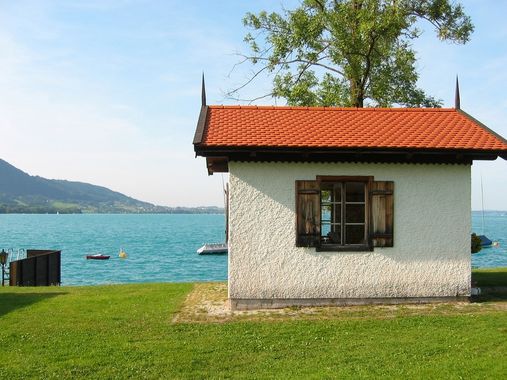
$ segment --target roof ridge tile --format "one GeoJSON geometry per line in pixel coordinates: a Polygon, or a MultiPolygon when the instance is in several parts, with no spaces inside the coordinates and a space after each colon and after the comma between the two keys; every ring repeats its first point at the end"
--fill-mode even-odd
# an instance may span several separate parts
{"type": "Polygon", "coordinates": [[[456,108],[440,108],[418,107],[420,108],[412,107],[364,107],[360,108],[356,107],[346,107],[324,106],[291,106],[285,105],[281,106],[273,105],[225,105],[208,105],[209,108],[216,109],[258,109],[281,110],[298,110],[317,111],[324,110],[329,111],[366,112],[370,111],[385,112],[457,112],[456,108]]]}

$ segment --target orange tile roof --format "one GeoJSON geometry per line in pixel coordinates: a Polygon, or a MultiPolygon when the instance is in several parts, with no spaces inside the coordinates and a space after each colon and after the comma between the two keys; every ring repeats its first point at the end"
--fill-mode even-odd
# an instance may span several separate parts
{"type": "Polygon", "coordinates": [[[288,107],[260,106],[209,106],[201,141],[196,143],[202,148],[225,147],[305,148],[334,148],[339,149],[360,148],[444,150],[500,151],[507,152],[507,142],[465,113],[457,109],[358,108],[288,107]]]}

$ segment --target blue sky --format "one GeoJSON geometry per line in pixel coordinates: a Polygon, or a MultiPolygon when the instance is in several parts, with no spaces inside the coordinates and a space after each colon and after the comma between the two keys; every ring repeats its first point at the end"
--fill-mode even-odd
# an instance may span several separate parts
{"type": "MultiPolygon", "coordinates": [[[[0,106],[1,158],[30,173],[47,177],[83,181],[102,185],[140,199],[163,205],[222,205],[221,175],[207,176],[203,158],[195,159],[191,143],[200,107],[200,75],[205,72],[209,104],[230,104],[235,103],[224,98],[224,92],[243,82],[253,68],[244,64],[230,72],[238,60],[237,52],[248,52],[242,38],[246,33],[241,20],[245,13],[293,7],[298,1],[203,1],[96,0],[84,1],[50,0],[16,1],[0,0],[0,106]]],[[[462,0],[476,27],[471,43],[463,46],[438,41],[428,24],[422,37],[414,43],[419,56],[420,86],[433,95],[444,100],[444,106],[453,107],[455,74],[460,75],[462,108],[505,137],[507,132],[507,25],[505,21],[507,3],[490,0],[462,0]]],[[[480,176],[483,176],[485,209],[507,209],[507,161],[474,162],[472,184],[472,208],[480,209],[480,176]]],[[[269,78],[261,78],[242,93],[246,97],[264,94],[269,88],[269,78]]],[[[273,100],[265,99],[259,104],[274,104],[273,100]]]]}

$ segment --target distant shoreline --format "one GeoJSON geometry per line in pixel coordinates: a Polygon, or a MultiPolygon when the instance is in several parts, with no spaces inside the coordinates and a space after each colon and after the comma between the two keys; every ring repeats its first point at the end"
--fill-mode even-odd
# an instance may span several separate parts
{"type": "Polygon", "coordinates": [[[206,212],[192,211],[180,211],[158,212],[149,212],[151,211],[143,212],[69,212],[61,211],[59,212],[0,212],[0,215],[161,215],[165,214],[180,215],[223,215],[226,213],[223,211],[206,212]]]}
{"type": "MultiPolygon", "coordinates": [[[[77,212],[70,212],[63,210],[51,211],[43,212],[45,211],[37,212],[0,212],[0,215],[10,215],[14,214],[23,215],[42,215],[49,214],[82,215],[97,215],[101,214],[105,215],[140,214],[138,215],[147,214],[186,214],[217,215],[221,215],[225,214],[225,210],[221,208],[208,207],[202,208],[188,208],[182,207],[164,211],[153,211],[129,212],[120,212],[122,211],[114,212],[91,212],[87,211],[77,212]]],[[[485,214],[503,214],[507,215],[507,210],[484,210],[485,214]]],[[[475,214],[482,213],[482,210],[472,210],[471,212],[475,214]]]]}
{"type": "MultiPolygon", "coordinates": [[[[507,213],[507,210],[484,210],[484,214],[485,213],[507,213]]],[[[472,210],[472,213],[482,213],[483,211],[481,210],[472,210]]]]}

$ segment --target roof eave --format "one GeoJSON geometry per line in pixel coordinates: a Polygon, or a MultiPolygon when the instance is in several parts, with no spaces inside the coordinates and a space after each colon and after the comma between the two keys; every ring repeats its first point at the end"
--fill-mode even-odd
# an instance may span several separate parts
{"type": "Polygon", "coordinates": [[[281,156],[299,154],[304,156],[320,154],[326,155],[347,154],[360,154],[364,155],[375,154],[381,154],[390,155],[394,154],[441,155],[458,154],[470,156],[477,156],[500,157],[505,158],[507,155],[507,150],[488,149],[440,148],[417,148],[405,147],[395,148],[373,147],[348,147],[344,148],[326,147],[281,147],[259,146],[209,146],[202,144],[194,144],[195,151],[198,156],[207,157],[212,157],[248,154],[253,157],[264,154],[277,154],[281,156]]]}
{"type": "Polygon", "coordinates": [[[505,159],[507,152],[489,151],[451,150],[391,149],[392,150],[370,149],[334,149],[328,150],[322,149],[318,150],[314,149],[271,149],[251,147],[247,149],[229,148],[222,147],[215,149],[195,145],[197,155],[205,157],[209,174],[216,172],[227,172],[229,161],[262,162],[276,161],[287,162],[357,162],[380,163],[435,164],[463,164],[470,165],[475,160],[494,160],[500,156],[505,159]]]}

